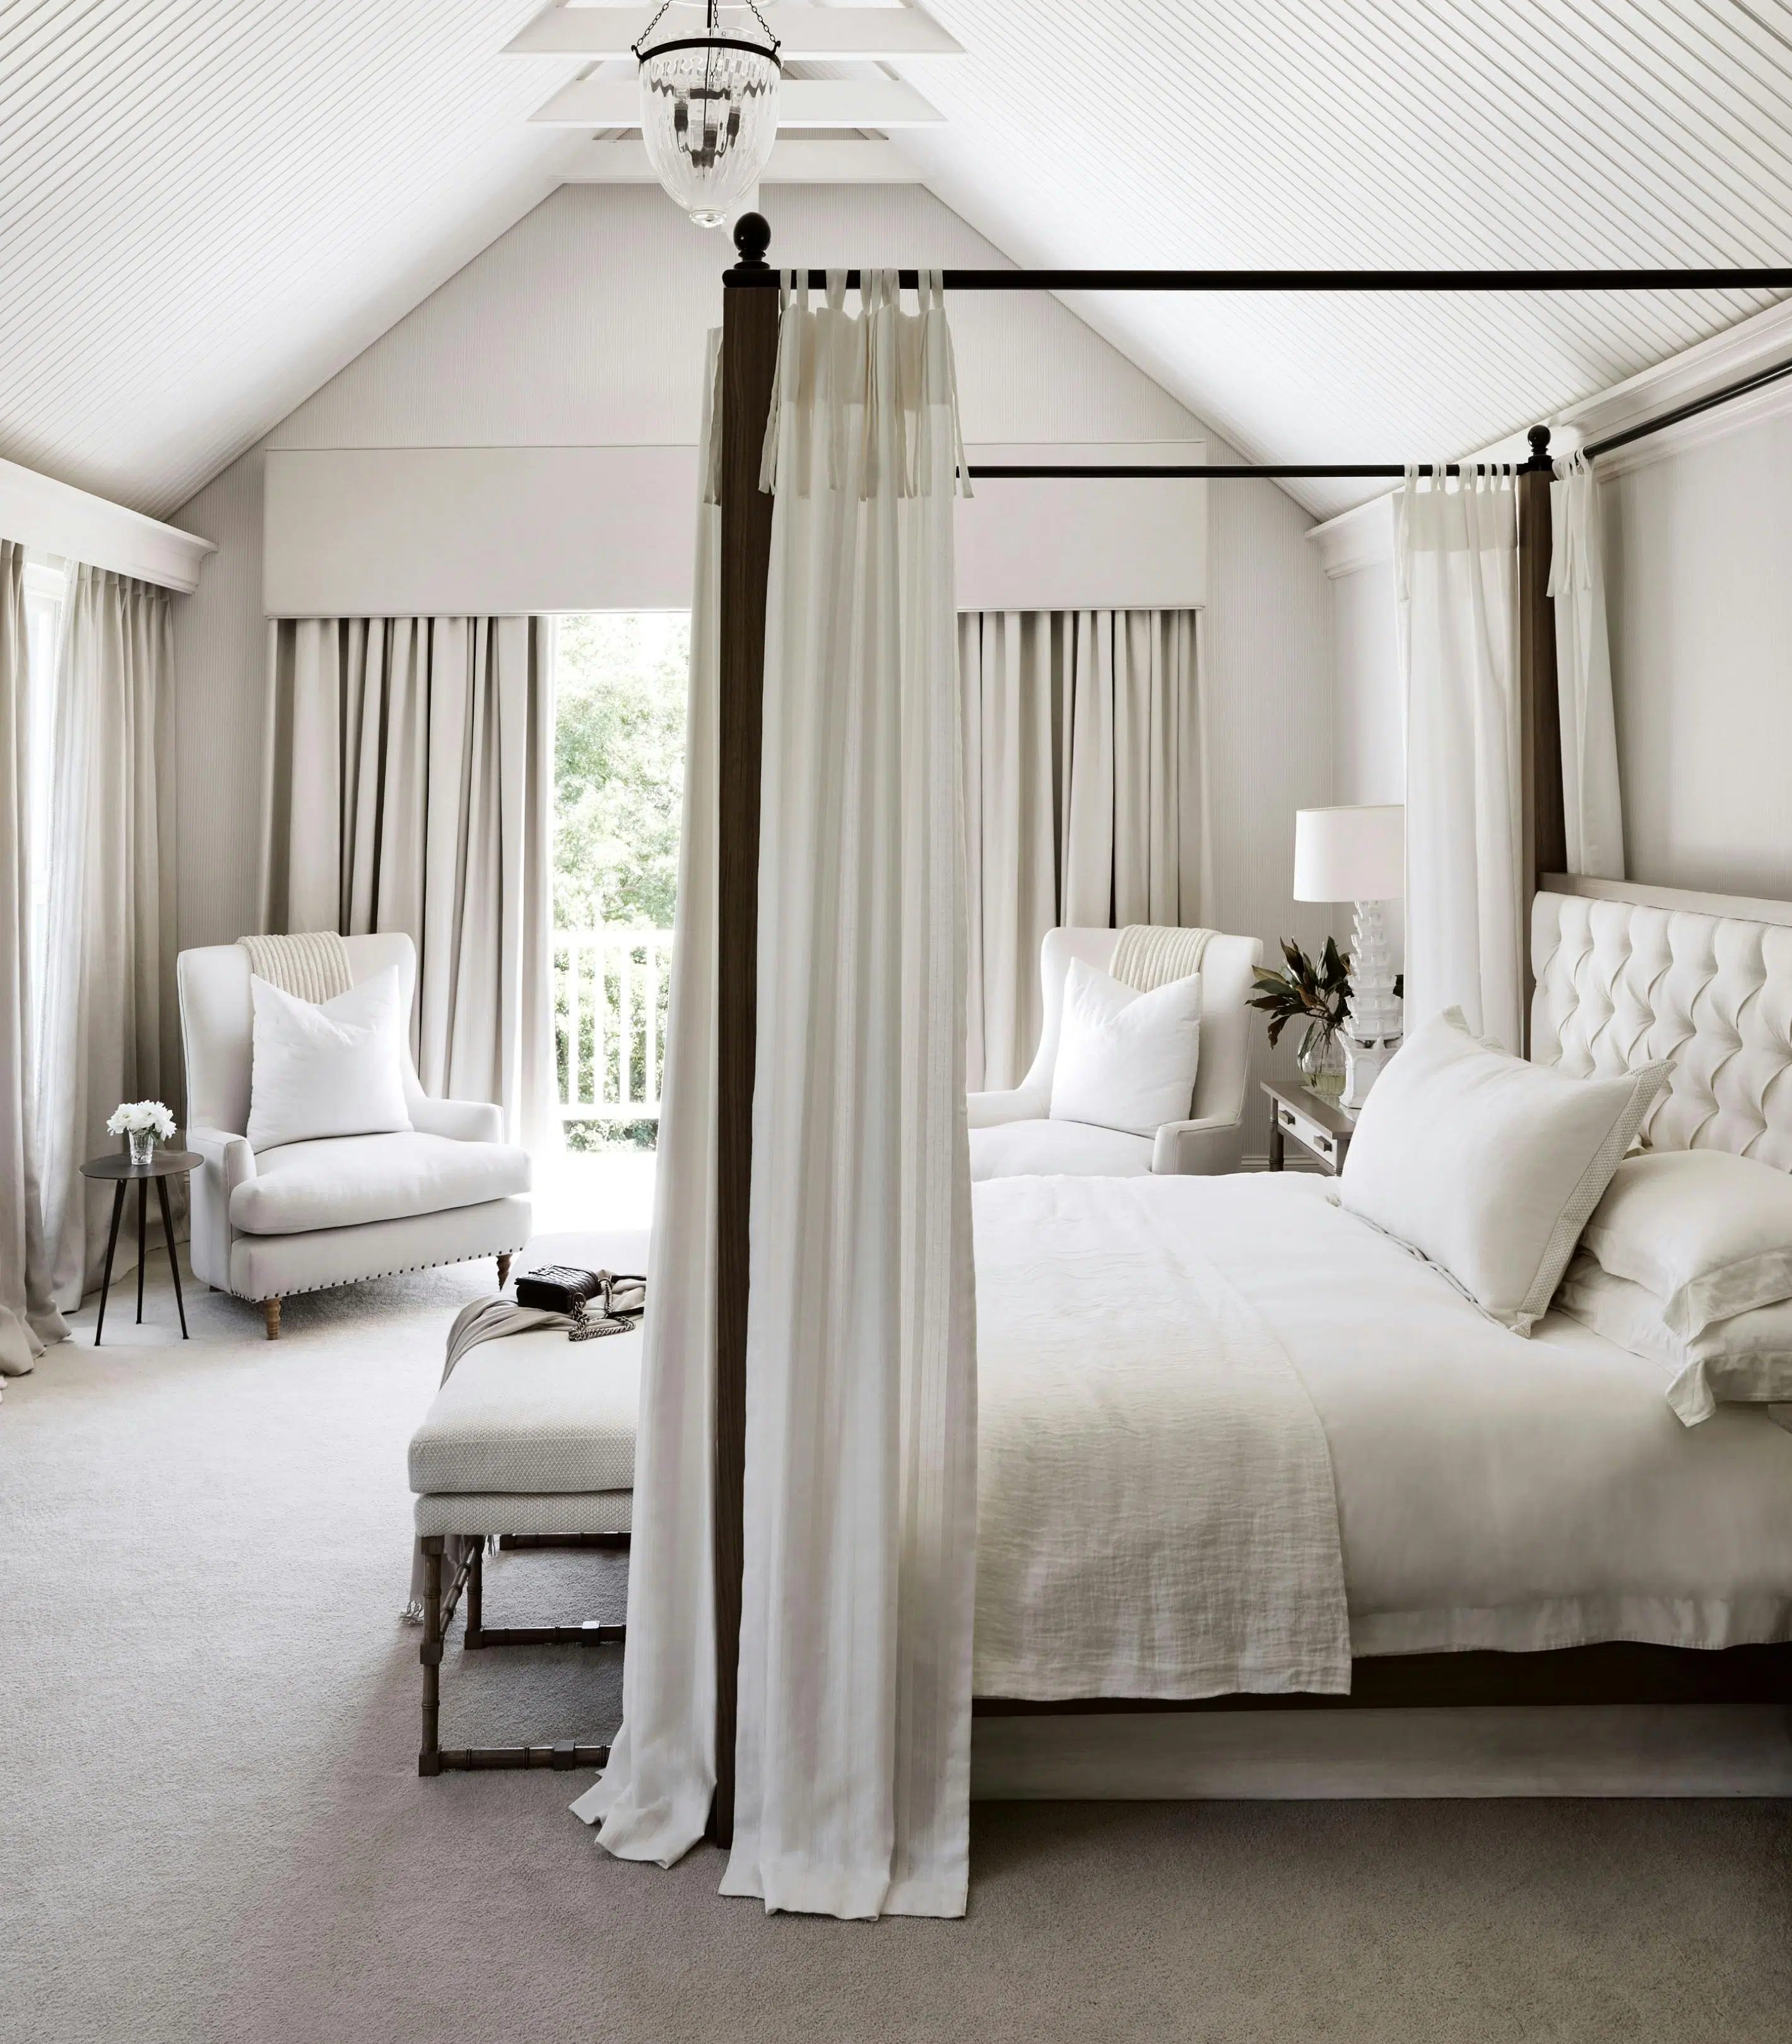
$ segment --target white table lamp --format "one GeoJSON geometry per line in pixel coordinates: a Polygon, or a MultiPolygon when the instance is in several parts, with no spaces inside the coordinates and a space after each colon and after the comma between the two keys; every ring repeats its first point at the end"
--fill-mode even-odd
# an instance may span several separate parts
{"type": "Polygon", "coordinates": [[[1340,1105],[1348,1110],[1361,1108],[1378,1074],[1400,1043],[1402,1005],[1394,994],[1393,971],[1381,903],[1404,896],[1404,809],[1401,805],[1377,805],[1298,810],[1293,898],[1310,902],[1354,902],[1354,931],[1350,959],[1351,1012],[1343,1035],[1347,1063],[1346,1086],[1340,1105]]]}

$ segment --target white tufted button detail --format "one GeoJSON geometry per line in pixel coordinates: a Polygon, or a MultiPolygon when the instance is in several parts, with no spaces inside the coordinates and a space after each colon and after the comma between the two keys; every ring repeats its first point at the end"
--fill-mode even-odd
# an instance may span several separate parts
{"type": "Polygon", "coordinates": [[[1532,909],[1532,1058],[1578,1076],[1609,1075],[1665,1058],[1674,1074],[1644,1124],[1644,1138],[1655,1148],[1713,1147],[1755,1157],[1778,1168],[1792,1170],[1792,928],[1634,905],[1540,893],[1532,909]]]}

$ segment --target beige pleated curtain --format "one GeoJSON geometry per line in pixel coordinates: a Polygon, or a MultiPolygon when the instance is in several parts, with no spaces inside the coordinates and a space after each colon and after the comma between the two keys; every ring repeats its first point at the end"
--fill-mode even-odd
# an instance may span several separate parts
{"type": "Polygon", "coordinates": [[[958,620],[963,796],[968,883],[967,1078],[972,1089],[1017,1085],[1033,1060],[1042,1024],[1038,963],[1042,939],[1052,927],[1209,924],[1211,870],[1197,613],[1190,609],[963,613],[958,620]]]}
{"type": "MultiPolygon", "coordinates": [[[[119,1147],[104,1124],[121,1101],[159,1097],[181,1112],[181,1070],[176,1002],[169,963],[174,955],[174,811],[158,794],[171,783],[173,650],[171,600],[167,591],[94,567],[70,568],[59,650],[48,788],[51,819],[37,1108],[46,1238],[56,1302],[69,1310],[100,1282],[113,1188],[80,1177],[82,1160],[119,1147]]],[[[135,1264],[134,1242],[121,1235],[116,1270],[135,1264]]]]}
{"type": "Polygon", "coordinates": [[[452,617],[275,620],[271,626],[263,801],[262,920],[265,931],[407,932],[417,947],[418,978],[412,1044],[426,1093],[499,1103],[510,1139],[535,1147],[557,1140],[552,993],[552,620],[536,617],[452,617]]]}
{"type": "Polygon", "coordinates": [[[67,1331],[51,1297],[50,1268],[44,1235],[37,1121],[37,992],[31,918],[34,891],[32,860],[33,785],[42,764],[33,758],[33,709],[24,594],[24,548],[0,540],[0,1376],[26,1374],[47,1342],[61,1339],[67,1331]]]}

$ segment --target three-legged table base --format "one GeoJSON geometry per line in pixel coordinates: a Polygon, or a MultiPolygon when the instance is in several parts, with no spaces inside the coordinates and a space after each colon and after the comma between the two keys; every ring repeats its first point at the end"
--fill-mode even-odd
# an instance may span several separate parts
{"type": "MultiPolygon", "coordinates": [[[[94,1344],[100,1346],[117,1237],[129,1180],[121,1178],[117,1181],[106,1248],[94,1344]]],[[[165,1178],[159,1174],[155,1179],[165,1239],[169,1254],[183,1339],[188,1339],[179,1264],[179,1258],[165,1178]]],[[[136,1178],[138,1195],[137,1218],[137,1324],[142,1323],[144,1278],[144,1246],[148,1177],[136,1178]]]]}

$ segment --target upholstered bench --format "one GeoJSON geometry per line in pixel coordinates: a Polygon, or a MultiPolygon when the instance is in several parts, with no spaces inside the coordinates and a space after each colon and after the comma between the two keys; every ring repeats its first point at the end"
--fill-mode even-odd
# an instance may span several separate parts
{"type": "Polygon", "coordinates": [[[466,1353],[442,1386],[410,1445],[409,1470],[422,1566],[422,1736],[418,1772],[432,1776],[448,1769],[603,1766],[609,1748],[569,1741],[544,1746],[443,1750],[438,1743],[439,1682],[444,1636],[463,1590],[466,1598],[465,1649],[557,1642],[591,1646],[621,1645],[624,1627],[600,1624],[492,1627],[484,1623],[483,1569],[486,1542],[494,1539],[504,1550],[570,1546],[626,1550],[629,1543],[640,1345],[639,1331],[574,1343],[560,1325],[485,1342],[466,1353]]]}

